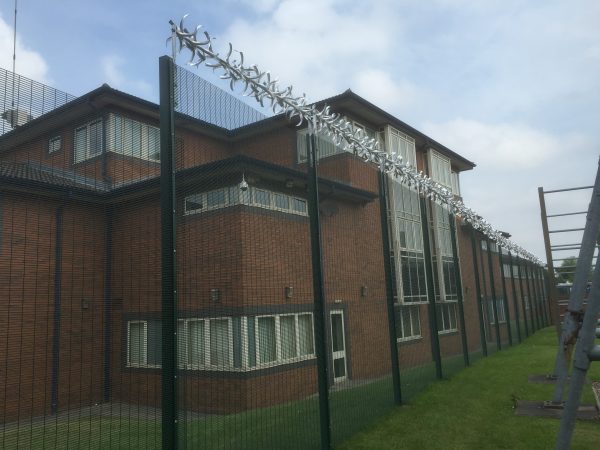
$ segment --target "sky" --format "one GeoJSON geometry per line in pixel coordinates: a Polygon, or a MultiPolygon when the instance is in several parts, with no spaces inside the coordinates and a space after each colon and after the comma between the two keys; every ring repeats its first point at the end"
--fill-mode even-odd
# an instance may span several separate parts
{"type": "MultiPolygon", "coordinates": [[[[155,102],[158,97],[158,56],[170,53],[168,21],[189,14],[186,24],[190,29],[199,24],[213,36],[218,49],[230,42],[245,54],[246,61],[272,73],[283,86],[291,85],[313,102],[340,93],[348,88],[477,164],[475,170],[461,174],[461,189],[465,204],[480,214],[497,229],[511,233],[512,240],[545,261],[537,187],[553,189],[593,185],[600,153],[600,3],[596,0],[425,0],[415,1],[393,0],[352,1],[342,0],[286,0],[154,1],[20,0],[18,4],[16,72],[77,96],[105,84],[155,102]]],[[[12,68],[14,0],[0,2],[0,68],[12,68]]],[[[587,210],[591,190],[581,190],[563,194],[549,194],[546,199],[549,214],[587,210]]],[[[550,229],[583,228],[585,215],[551,220],[550,229]]],[[[582,233],[554,233],[553,244],[579,242],[582,233]]],[[[215,83],[220,82],[207,67],[192,70],[215,83]]],[[[188,55],[180,55],[177,62],[185,65],[188,55]]]]}

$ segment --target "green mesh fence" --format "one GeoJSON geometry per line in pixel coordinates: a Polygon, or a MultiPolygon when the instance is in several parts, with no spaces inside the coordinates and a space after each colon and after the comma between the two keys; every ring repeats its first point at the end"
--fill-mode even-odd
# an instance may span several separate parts
{"type": "MultiPolygon", "coordinates": [[[[184,68],[176,67],[173,78],[173,111],[104,86],[76,99],[19,77],[20,86],[29,88],[27,115],[4,114],[12,107],[12,90],[5,89],[0,157],[0,449],[159,449],[171,437],[181,449],[302,449],[334,447],[441,378],[449,378],[470,363],[509,345],[509,326],[513,345],[543,325],[543,292],[521,260],[509,257],[447,210],[393,176],[381,173],[322,133],[311,139],[306,124],[296,125],[282,115],[268,117],[184,68]],[[160,172],[166,175],[163,142],[173,142],[173,207],[168,206],[160,172]],[[173,136],[169,135],[160,107],[173,115],[173,136]],[[172,264],[162,264],[170,253],[169,240],[173,239],[172,264]],[[175,226],[167,235],[162,216],[175,226]],[[314,147],[317,170],[310,162],[314,147]]],[[[466,162],[394,118],[382,112],[351,91],[333,99],[330,106],[369,136],[459,194],[457,179],[466,162]]]]}

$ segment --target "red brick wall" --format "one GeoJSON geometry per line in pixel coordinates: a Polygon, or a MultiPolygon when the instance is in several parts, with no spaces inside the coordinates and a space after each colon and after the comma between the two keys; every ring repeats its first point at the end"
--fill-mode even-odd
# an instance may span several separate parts
{"type": "MultiPolygon", "coordinates": [[[[52,350],[54,328],[55,278],[56,212],[60,203],[24,194],[3,194],[1,199],[3,211],[2,244],[2,257],[0,262],[0,298],[4,299],[0,304],[0,361],[6,362],[0,370],[0,384],[7,388],[0,390],[0,404],[4,405],[0,421],[12,421],[51,412],[52,350]]],[[[101,393],[102,316],[104,243],[104,224],[101,208],[66,203],[63,207],[63,227],[60,336],[58,384],[58,409],[62,410],[99,401],[101,393]],[[88,308],[82,310],[82,299],[86,300],[88,308]]]]}

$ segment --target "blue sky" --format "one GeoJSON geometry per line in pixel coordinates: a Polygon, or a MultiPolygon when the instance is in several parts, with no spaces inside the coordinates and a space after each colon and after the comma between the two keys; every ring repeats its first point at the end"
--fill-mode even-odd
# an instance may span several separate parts
{"type": "MultiPolygon", "coordinates": [[[[349,88],[478,164],[474,171],[461,176],[464,201],[499,229],[512,233],[513,240],[545,260],[536,187],[555,188],[593,184],[600,150],[600,2],[594,0],[552,1],[481,0],[377,1],[367,2],[332,0],[222,0],[217,2],[151,1],[19,1],[17,72],[78,96],[106,82],[119,89],[156,101],[158,80],[157,57],[170,51],[164,42],[169,34],[168,21],[189,13],[188,27],[201,24],[223,45],[230,41],[252,62],[272,72],[284,85],[292,84],[298,93],[305,92],[311,101],[330,96],[349,88]]],[[[0,66],[11,69],[13,0],[0,3],[0,66]]],[[[549,213],[588,209],[589,190],[549,198],[549,213]]],[[[556,222],[554,228],[582,226],[583,217],[556,222]]],[[[215,79],[209,69],[201,68],[196,72],[209,79],[215,79]]],[[[556,238],[555,244],[578,239],[578,235],[556,238]]]]}

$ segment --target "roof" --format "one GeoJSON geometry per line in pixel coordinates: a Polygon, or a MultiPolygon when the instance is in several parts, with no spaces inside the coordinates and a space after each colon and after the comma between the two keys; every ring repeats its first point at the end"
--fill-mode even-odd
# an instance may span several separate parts
{"type": "MultiPolygon", "coordinates": [[[[66,193],[83,195],[92,200],[105,201],[117,200],[124,197],[147,195],[149,190],[158,190],[161,176],[152,176],[145,178],[111,184],[81,175],[71,171],[45,166],[35,162],[0,162],[0,181],[15,187],[32,187],[46,194],[66,193]]],[[[198,179],[206,183],[210,174],[210,180],[221,179],[226,175],[243,171],[247,174],[251,172],[271,179],[290,180],[299,188],[306,185],[307,179],[306,172],[274,164],[242,155],[237,155],[233,157],[198,166],[177,170],[177,188],[185,190],[187,185],[198,179]]],[[[320,177],[318,186],[323,193],[354,202],[370,202],[379,196],[375,193],[357,188],[344,183],[320,177]]]]}
{"type": "MultiPolygon", "coordinates": [[[[159,108],[157,104],[113,88],[107,84],[103,85],[5,134],[0,137],[0,153],[50,131],[57,126],[79,119],[109,105],[117,106],[157,120],[159,116],[159,108]]],[[[315,103],[316,107],[331,106],[333,110],[341,113],[348,112],[378,127],[388,123],[416,139],[418,145],[434,149],[451,158],[453,166],[459,170],[469,170],[475,167],[474,163],[448,148],[348,89],[340,94],[315,103]]],[[[226,140],[237,140],[283,126],[292,126],[284,114],[280,114],[231,130],[223,128],[181,113],[176,113],[176,120],[180,125],[216,138],[226,140]]]]}

